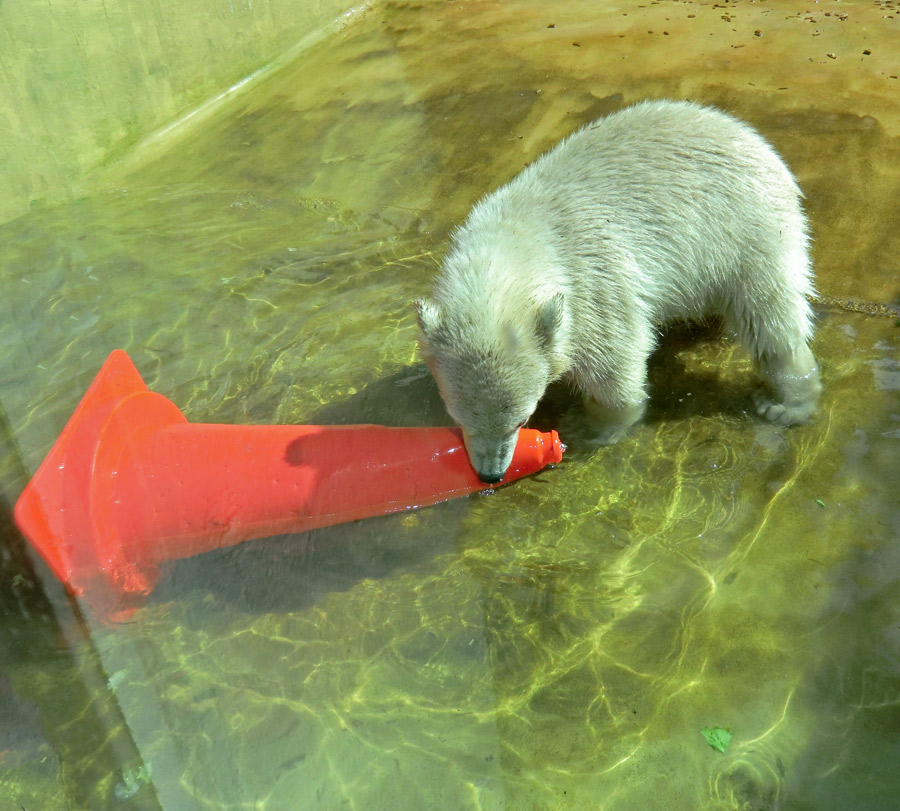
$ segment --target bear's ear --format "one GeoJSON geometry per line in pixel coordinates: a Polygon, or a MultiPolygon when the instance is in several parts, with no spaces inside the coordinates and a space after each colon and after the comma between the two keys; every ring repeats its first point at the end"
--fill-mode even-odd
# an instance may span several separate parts
{"type": "Polygon", "coordinates": [[[565,315],[565,293],[559,292],[541,306],[539,311],[537,329],[538,335],[544,346],[550,348],[555,344],[562,328],[565,315]]]}
{"type": "Polygon", "coordinates": [[[439,327],[441,320],[441,315],[439,307],[435,304],[425,299],[420,299],[414,302],[418,323],[424,335],[427,337],[433,334],[439,327]]]}

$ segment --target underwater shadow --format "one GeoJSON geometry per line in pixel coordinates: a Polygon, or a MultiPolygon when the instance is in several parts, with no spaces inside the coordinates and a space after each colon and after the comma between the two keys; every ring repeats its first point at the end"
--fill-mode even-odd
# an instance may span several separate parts
{"type": "MultiPolygon", "coordinates": [[[[400,570],[427,568],[437,556],[456,552],[460,529],[476,496],[454,500],[425,509],[360,520],[322,529],[242,543],[235,547],[211,552],[172,564],[149,600],[160,604],[174,599],[200,606],[207,596],[247,613],[301,611],[315,604],[330,592],[350,590],[362,580],[386,578],[400,570]]],[[[688,371],[678,353],[699,341],[719,340],[712,328],[691,326],[668,330],[650,361],[651,401],[645,422],[651,424],[696,416],[745,415],[756,380],[752,375],[738,387],[722,384],[715,366],[708,372],[688,371]]],[[[373,381],[349,397],[324,405],[307,419],[309,423],[327,425],[374,424],[398,427],[452,425],[430,372],[424,364],[415,364],[373,381]]],[[[574,464],[602,451],[599,446],[582,441],[591,434],[577,392],[564,382],[551,385],[528,426],[543,431],[557,429],[570,448],[563,464],[574,464]]]]}
{"type": "Polygon", "coordinates": [[[720,325],[713,322],[706,324],[680,324],[670,327],[663,333],[658,347],[649,360],[648,369],[650,396],[645,422],[651,424],[697,417],[729,416],[739,418],[751,411],[753,393],[764,385],[756,370],[750,370],[736,381],[724,381],[722,373],[725,367],[722,350],[723,339],[720,325]],[[688,367],[682,355],[686,350],[710,355],[710,368],[701,370],[688,367]]]}
{"type": "MultiPolygon", "coordinates": [[[[745,374],[732,375],[726,369],[744,355],[740,348],[733,361],[726,356],[721,329],[716,323],[702,324],[674,324],[661,334],[657,347],[648,362],[649,401],[642,421],[621,444],[626,443],[640,431],[640,426],[655,428],[661,425],[697,418],[727,418],[737,422],[756,418],[753,408],[753,394],[764,385],[757,372],[750,367],[745,374]],[[696,363],[689,366],[685,359],[686,351],[704,359],[703,368],[698,368],[696,363]]],[[[559,382],[550,386],[528,426],[544,430],[557,429],[567,449],[563,465],[583,461],[617,446],[598,445],[593,439],[595,427],[585,413],[580,394],[570,384],[559,382]]]]}

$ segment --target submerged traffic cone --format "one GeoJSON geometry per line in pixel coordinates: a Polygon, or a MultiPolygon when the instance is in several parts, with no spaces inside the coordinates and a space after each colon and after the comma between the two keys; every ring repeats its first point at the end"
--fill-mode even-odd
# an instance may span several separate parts
{"type": "MultiPolygon", "coordinates": [[[[149,390],[125,351],[117,350],[106,361],[57,441],[16,504],[14,519],[22,532],[72,593],[90,598],[102,591],[120,597],[146,596],[154,587],[161,563],[263,537],[318,528],[347,521],[429,505],[485,489],[469,462],[459,430],[445,428],[390,428],[378,426],[241,426],[190,423],[170,400],[149,390]]],[[[561,459],[562,449],[557,433],[522,430],[510,469],[501,484],[535,472],[561,459]]]]}

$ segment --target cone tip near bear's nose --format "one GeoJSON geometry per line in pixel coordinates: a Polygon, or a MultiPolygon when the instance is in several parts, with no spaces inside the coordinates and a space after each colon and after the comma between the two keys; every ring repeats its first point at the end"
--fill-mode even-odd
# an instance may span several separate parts
{"type": "Polygon", "coordinates": [[[552,430],[548,433],[549,439],[545,452],[545,464],[555,464],[560,462],[565,451],[565,445],[562,443],[556,430],[552,430]]]}
{"type": "Polygon", "coordinates": [[[519,436],[511,465],[504,478],[504,483],[537,472],[548,465],[560,462],[565,448],[561,442],[557,431],[553,430],[546,432],[524,428],[519,431],[519,436]]]}

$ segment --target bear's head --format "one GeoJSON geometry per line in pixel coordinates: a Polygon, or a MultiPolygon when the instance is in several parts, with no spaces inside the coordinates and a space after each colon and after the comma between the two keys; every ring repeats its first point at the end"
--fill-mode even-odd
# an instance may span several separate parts
{"type": "Polygon", "coordinates": [[[453,308],[438,301],[420,300],[415,303],[420,328],[423,354],[434,376],[449,414],[461,428],[471,464],[484,483],[497,483],[502,480],[511,462],[519,431],[532,414],[550,382],[562,373],[559,347],[565,314],[565,301],[562,293],[556,293],[546,302],[516,309],[499,308],[486,317],[486,312],[475,312],[468,308],[453,308]]]}

